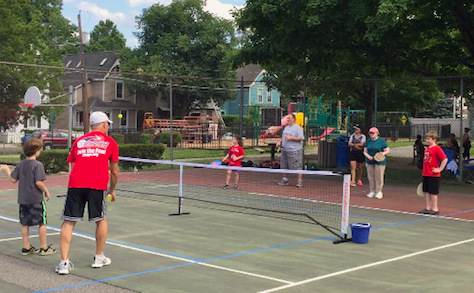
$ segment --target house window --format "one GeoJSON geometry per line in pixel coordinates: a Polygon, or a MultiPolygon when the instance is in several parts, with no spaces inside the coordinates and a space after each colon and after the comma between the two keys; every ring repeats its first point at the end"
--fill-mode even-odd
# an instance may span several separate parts
{"type": "Polygon", "coordinates": [[[272,103],[272,93],[271,89],[268,89],[267,94],[267,103],[272,103]]]}
{"type": "Polygon", "coordinates": [[[258,89],[257,100],[258,103],[263,103],[263,89],[258,89]]]}
{"type": "Polygon", "coordinates": [[[123,99],[123,83],[119,82],[117,82],[116,85],[116,98],[119,99],[123,99]]]}
{"type": "Polygon", "coordinates": [[[37,127],[37,118],[35,117],[31,117],[33,118],[29,118],[27,123],[27,127],[37,127]]]}
{"type": "Polygon", "coordinates": [[[120,118],[120,123],[119,123],[121,127],[127,127],[128,117],[127,113],[129,112],[126,110],[120,110],[120,114],[122,115],[122,118],[120,118]]]}
{"type": "Polygon", "coordinates": [[[75,121],[77,126],[82,126],[83,124],[83,111],[80,111],[76,112],[76,114],[75,121]]]}

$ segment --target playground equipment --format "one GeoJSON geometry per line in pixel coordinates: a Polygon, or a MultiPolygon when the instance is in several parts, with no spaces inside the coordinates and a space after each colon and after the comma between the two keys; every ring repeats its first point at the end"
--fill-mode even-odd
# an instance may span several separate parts
{"type": "MultiPolygon", "coordinates": [[[[329,107],[324,107],[322,101],[322,96],[318,96],[318,106],[293,102],[288,105],[288,113],[296,113],[295,122],[305,129],[306,136],[310,140],[319,140],[328,137],[332,134],[335,138],[343,134],[347,135],[349,110],[342,110],[340,101],[334,115],[332,107],[332,99],[329,103],[329,107]]],[[[261,135],[257,138],[270,138],[279,137],[278,132],[282,130],[287,125],[286,116],[281,119],[281,124],[277,126],[271,126],[261,135]]]]}
{"type": "Polygon", "coordinates": [[[186,116],[182,119],[174,120],[172,122],[168,119],[155,119],[153,112],[144,112],[143,127],[143,133],[147,132],[147,130],[156,131],[154,130],[169,131],[171,130],[180,132],[182,136],[182,141],[191,143],[196,142],[203,143],[210,142],[218,138],[218,126],[219,118],[212,116],[186,116]]]}

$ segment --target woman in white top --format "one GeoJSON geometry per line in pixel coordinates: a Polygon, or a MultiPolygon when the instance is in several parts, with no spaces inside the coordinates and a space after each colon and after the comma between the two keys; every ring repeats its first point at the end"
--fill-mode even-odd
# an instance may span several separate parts
{"type": "Polygon", "coordinates": [[[360,128],[356,125],[354,128],[354,133],[350,136],[348,144],[350,148],[350,155],[351,177],[351,186],[356,186],[356,172],[358,169],[358,176],[357,185],[361,186],[363,185],[362,180],[363,166],[365,161],[365,157],[363,153],[363,149],[366,141],[366,136],[362,133],[360,128]]]}

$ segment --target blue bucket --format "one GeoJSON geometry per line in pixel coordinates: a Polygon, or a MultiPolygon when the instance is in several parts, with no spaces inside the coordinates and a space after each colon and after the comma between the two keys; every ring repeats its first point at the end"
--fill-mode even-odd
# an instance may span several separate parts
{"type": "Polygon", "coordinates": [[[368,243],[369,239],[369,234],[371,226],[372,227],[370,223],[352,223],[350,225],[352,233],[352,242],[355,243],[364,244],[368,243]]]}

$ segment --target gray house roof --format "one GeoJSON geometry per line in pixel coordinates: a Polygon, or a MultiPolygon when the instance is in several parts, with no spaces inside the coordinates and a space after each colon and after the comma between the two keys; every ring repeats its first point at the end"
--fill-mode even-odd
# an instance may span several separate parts
{"type": "Polygon", "coordinates": [[[259,66],[255,64],[249,64],[245,66],[236,70],[238,81],[239,79],[239,87],[240,85],[240,81],[243,76],[244,83],[244,87],[250,87],[251,84],[255,82],[256,79],[263,71],[260,66],[259,66]]]}
{"type": "MultiPolygon", "coordinates": [[[[103,80],[118,61],[117,52],[113,51],[106,51],[104,52],[85,53],[84,58],[85,68],[90,71],[88,74],[88,80],[103,80]]],[[[80,60],[81,62],[81,54],[68,54],[63,57],[61,61],[66,69],[78,69],[77,71],[73,70],[67,70],[64,76],[60,77],[60,81],[65,89],[70,85],[75,86],[82,84],[81,67],[80,60]]]]}

